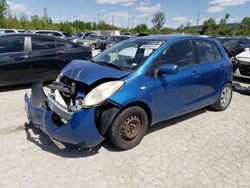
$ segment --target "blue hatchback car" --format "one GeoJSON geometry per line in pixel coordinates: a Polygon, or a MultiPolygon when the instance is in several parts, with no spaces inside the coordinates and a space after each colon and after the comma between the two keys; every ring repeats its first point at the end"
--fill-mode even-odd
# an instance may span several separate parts
{"type": "Polygon", "coordinates": [[[190,36],[155,35],[131,39],[120,43],[94,57],[91,61],[80,61],[76,60],[66,66],[61,72],[56,81],[47,86],[42,83],[38,83],[33,87],[31,92],[25,95],[26,108],[28,119],[50,137],[63,143],[73,144],[85,148],[95,147],[108,137],[115,146],[123,150],[132,148],[139,144],[147,132],[147,128],[155,124],[207,106],[211,106],[218,111],[224,111],[229,105],[232,98],[232,65],[223,48],[216,40],[190,36]],[[44,87],[49,87],[49,92],[45,92],[44,87]]]}

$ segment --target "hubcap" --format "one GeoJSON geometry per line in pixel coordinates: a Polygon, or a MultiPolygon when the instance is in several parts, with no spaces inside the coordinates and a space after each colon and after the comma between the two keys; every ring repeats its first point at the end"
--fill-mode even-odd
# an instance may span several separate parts
{"type": "Polygon", "coordinates": [[[132,115],[130,116],[124,121],[121,131],[121,135],[122,139],[126,141],[130,141],[134,139],[137,136],[140,131],[142,126],[142,122],[140,118],[136,115],[132,115]]]}
{"type": "Polygon", "coordinates": [[[232,92],[230,87],[225,87],[222,92],[221,97],[221,103],[222,107],[227,107],[229,105],[231,98],[232,92]]]}

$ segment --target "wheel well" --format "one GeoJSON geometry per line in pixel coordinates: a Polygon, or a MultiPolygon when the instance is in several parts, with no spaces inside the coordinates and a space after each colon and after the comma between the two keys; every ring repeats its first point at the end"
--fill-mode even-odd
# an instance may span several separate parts
{"type": "Polygon", "coordinates": [[[121,111],[129,107],[136,106],[140,107],[147,113],[149,126],[151,125],[152,119],[152,114],[150,109],[147,104],[143,103],[145,102],[136,101],[138,102],[134,102],[130,103],[122,108],[121,111]]]}

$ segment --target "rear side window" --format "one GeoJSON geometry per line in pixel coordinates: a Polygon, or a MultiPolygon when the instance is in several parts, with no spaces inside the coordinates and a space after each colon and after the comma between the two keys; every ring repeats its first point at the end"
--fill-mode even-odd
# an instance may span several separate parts
{"type": "Polygon", "coordinates": [[[54,49],[56,48],[55,44],[55,40],[54,39],[44,38],[36,37],[32,37],[32,49],[33,51],[38,50],[45,50],[54,49]]]}
{"type": "Polygon", "coordinates": [[[24,37],[10,37],[12,38],[7,37],[7,38],[0,39],[0,53],[8,53],[19,52],[23,52],[24,50],[24,37]]]}
{"type": "Polygon", "coordinates": [[[53,33],[49,33],[52,35],[57,37],[61,37],[62,35],[60,33],[54,32],[53,33]]]}
{"type": "Polygon", "coordinates": [[[13,30],[5,30],[5,33],[15,33],[15,31],[13,30]]]}
{"type": "Polygon", "coordinates": [[[179,68],[190,66],[196,63],[192,45],[191,46],[191,42],[188,40],[186,41],[184,41],[178,42],[163,52],[163,54],[159,56],[158,60],[159,62],[159,66],[163,65],[164,64],[174,64],[178,65],[179,68]]]}
{"type": "Polygon", "coordinates": [[[66,44],[65,41],[60,40],[56,40],[56,45],[57,49],[65,49],[66,44]]]}
{"type": "Polygon", "coordinates": [[[222,56],[217,46],[213,43],[209,41],[199,40],[195,40],[195,44],[196,44],[199,55],[200,61],[200,63],[207,63],[213,61],[217,61],[222,59],[222,56]]]}

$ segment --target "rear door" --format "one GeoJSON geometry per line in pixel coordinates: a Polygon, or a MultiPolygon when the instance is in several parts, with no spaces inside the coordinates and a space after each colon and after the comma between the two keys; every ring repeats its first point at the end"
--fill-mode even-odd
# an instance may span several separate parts
{"type": "Polygon", "coordinates": [[[58,74],[59,74],[61,67],[62,61],[58,56],[56,46],[56,42],[54,37],[38,36],[32,36],[31,40],[31,44],[32,54],[37,54],[39,57],[32,64],[32,69],[33,71],[31,75],[32,79],[37,80],[35,81],[51,80],[55,79],[58,74]]]}
{"type": "Polygon", "coordinates": [[[25,49],[24,40],[25,42],[25,37],[23,36],[6,36],[8,37],[4,37],[0,38],[0,86],[7,85],[11,85],[29,82],[30,78],[30,69],[29,64],[27,60],[27,57],[24,51],[25,49]]]}
{"type": "Polygon", "coordinates": [[[66,63],[68,63],[75,59],[84,60],[88,60],[92,57],[92,53],[90,48],[86,46],[81,46],[77,44],[72,43],[67,41],[66,44],[66,53],[67,51],[66,59],[66,63]]]}
{"type": "Polygon", "coordinates": [[[223,83],[225,79],[227,64],[222,57],[222,56],[218,48],[214,42],[200,39],[202,40],[194,40],[193,42],[196,47],[196,51],[198,54],[199,59],[199,63],[198,67],[200,75],[199,77],[200,83],[199,82],[200,87],[200,91],[199,106],[203,106],[214,102],[217,98],[222,88],[224,83],[223,83]]]}

